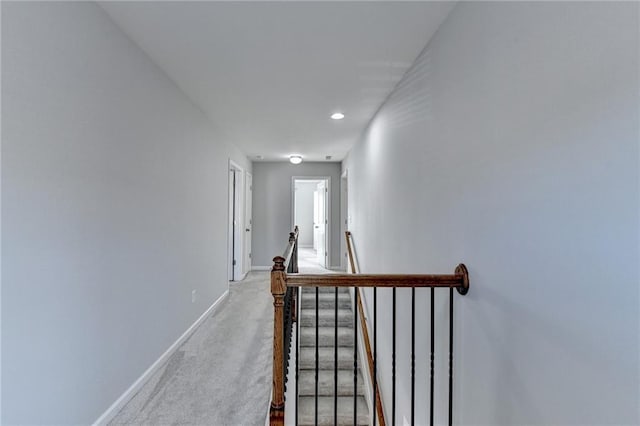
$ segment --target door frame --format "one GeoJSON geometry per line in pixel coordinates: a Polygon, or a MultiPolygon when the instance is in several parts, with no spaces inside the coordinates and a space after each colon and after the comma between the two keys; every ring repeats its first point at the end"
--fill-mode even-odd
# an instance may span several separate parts
{"type": "Polygon", "coordinates": [[[252,213],[253,209],[251,206],[251,211],[249,215],[248,207],[249,205],[253,206],[252,193],[252,173],[246,171],[244,174],[244,200],[243,233],[243,276],[245,276],[252,269],[252,242],[247,235],[246,229],[250,229],[251,239],[253,234],[252,221],[252,213]]]}
{"type": "Polygon", "coordinates": [[[341,228],[340,239],[341,253],[340,268],[344,271],[348,271],[348,259],[345,236],[345,232],[349,230],[348,198],[348,170],[346,169],[342,172],[340,184],[341,200],[340,206],[341,214],[341,228]]]}
{"type": "Polygon", "coordinates": [[[240,281],[244,279],[243,266],[244,261],[243,250],[243,237],[244,232],[239,232],[244,230],[244,170],[240,165],[229,159],[228,171],[227,175],[230,176],[230,172],[234,171],[236,178],[235,186],[233,181],[229,178],[228,186],[229,190],[228,199],[228,263],[228,281],[240,281]],[[236,264],[232,265],[235,258],[236,264]],[[233,222],[235,219],[236,222],[235,227],[233,222]]]}
{"type": "Polygon", "coordinates": [[[295,181],[314,181],[323,180],[326,182],[325,203],[325,217],[326,221],[325,242],[325,247],[327,255],[325,258],[325,265],[321,265],[327,269],[331,269],[331,233],[332,229],[331,212],[331,197],[332,193],[331,180],[331,176],[292,176],[291,181],[291,231],[295,225],[295,181]]]}

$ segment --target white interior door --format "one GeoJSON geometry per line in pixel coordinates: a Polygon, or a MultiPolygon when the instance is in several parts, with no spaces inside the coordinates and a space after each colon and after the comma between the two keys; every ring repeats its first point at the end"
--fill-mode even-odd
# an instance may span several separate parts
{"type": "Polygon", "coordinates": [[[317,224],[319,220],[318,205],[318,191],[316,190],[313,194],[313,248],[316,252],[318,249],[318,228],[317,224]]]}
{"type": "Polygon", "coordinates": [[[327,264],[326,260],[327,258],[326,235],[327,222],[326,213],[326,202],[327,186],[325,181],[321,181],[317,186],[317,220],[314,224],[314,233],[317,237],[316,239],[317,249],[317,260],[320,265],[326,268],[327,264]]]}
{"type": "Polygon", "coordinates": [[[235,208],[235,171],[232,169],[229,170],[229,195],[228,202],[229,210],[228,214],[229,220],[228,243],[228,258],[229,263],[228,272],[228,281],[234,281],[234,256],[235,244],[234,240],[235,228],[234,224],[235,222],[234,218],[235,208]]]}
{"type": "Polygon", "coordinates": [[[244,266],[245,273],[251,271],[251,260],[252,222],[252,175],[248,173],[246,174],[245,189],[245,220],[244,222],[245,226],[244,239],[245,237],[244,246],[244,253],[245,257],[244,266]]]}
{"type": "Polygon", "coordinates": [[[346,172],[341,179],[341,201],[340,205],[341,213],[341,239],[340,237],[341,245],[341,251],[343,254],[341,258],[341,269],[347,271],[349,270],[349,264],[347,251],[346,247],[345,232],[349,229],[348,212],[348,182],[347,177],[346,172]]]}
{"type": "Polygon", "coordinates": [[[231,167],[229,171],[229,264],[229,280],[234,281],[242,279],[243,250],[242,251],[244,233],[242,227],[243,218],[242,214],[243,188],[242,170],[231,167]]]}

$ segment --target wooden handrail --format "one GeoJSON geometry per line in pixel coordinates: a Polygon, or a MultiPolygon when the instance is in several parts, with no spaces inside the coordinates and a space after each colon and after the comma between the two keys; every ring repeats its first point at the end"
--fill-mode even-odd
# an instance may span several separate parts
{"type": "Polygon", "coordinates": [[[295,262],[295,272],[297,272],[297,245],[296,243],[298,238],[299,232],[298,226],[294,226],[294,231],[289,233],[289,240],[282,256],[276,256],[273,260],[275,263],[278,258],[282,259],[282,262],[286,270],[290,269],[289,268],[290,263],[294,258],[295,262]]]}
{"type": "Polygon", "coordinates": [[[456,288],[461,294],[465,294],[468,289],[468,276],[463,264],[459,264],[454,274],[426,275],[375,274],[297,274],[287,276],[286,282],[286,286],[309,287],[381,287],[389,288],[393,287],[402,288],[433,287],[456,288]]]}
{"type": "Polygon", "coordinates": [[[351,239],[352,235],[350,231],[345,231],[346,244],[348,253],[348,256],[352,272],[352,274],[356,274],[357,273],[355,263],[355,258],[353,252],[351,243],[351,239]]]}
{"type": "MultiPolygon", "coordinates": [[[[359,292],[358,303],[358,309],[363,338],[365,345],[369,370],[369,374],[372,379],[375,373],[374,368],[373,352],[372,352],[364,308],[362,302],[362,293],[360,292],[360,288],[355,288],[354,290],[359,292]]],[[[379,386],[378,386],[375,393],[377,417],[380,426],[386,426],[384,413],[379,386]]],[[[345,234],[349,260],[351,267],[352,275],[357,273],[350,239],[351,235],[351,231],[346,231],[345,234]]]]}

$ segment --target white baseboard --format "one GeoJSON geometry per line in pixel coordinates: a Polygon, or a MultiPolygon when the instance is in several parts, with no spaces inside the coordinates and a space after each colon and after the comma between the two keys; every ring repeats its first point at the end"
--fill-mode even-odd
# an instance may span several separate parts
{"type": "Polygon", "coordinates": [[[265,420],[265,426],[269,426],[271,425],[270,420],[270,414],[271,402],[273,398],[273,389],[271,389],[268,401],[267,408],[267,412],[265,420]]]}
{"type": "Polygon", "coordinates": [[[254,271],[270,271],[272,268],[272,266],[252,266],[251,270],[254,271]]]}
{"type": "Polygon", "coordinates": [[[208,316],[215,312],[221,303],[230,294],[228,289],[183,333],[138,379],[93,423],[93,426],[105,425],[111,421],[127,403],[133,398],[142,387],[152,376],[175,352],[205,320],[208,316]]]}
{"type": "Polygon", "coordinates": [[[333,271],[338,271],[345,272],[345,269],[340,265],[336,265],[338,266],[330,266],[330,268],[329,269],[333,271]]]}

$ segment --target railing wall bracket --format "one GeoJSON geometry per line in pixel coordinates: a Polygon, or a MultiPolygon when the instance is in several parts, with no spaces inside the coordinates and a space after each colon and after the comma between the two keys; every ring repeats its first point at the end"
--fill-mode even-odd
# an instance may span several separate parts
{"type": "Polygon", "coordinates": [[[457,288],[458,293],[462,295],[467,295],[469,288],[469,278],[468,271],[465,265],[461,263],[455,269],[455,275],[462,276],[462,285],[457,288]]]}

